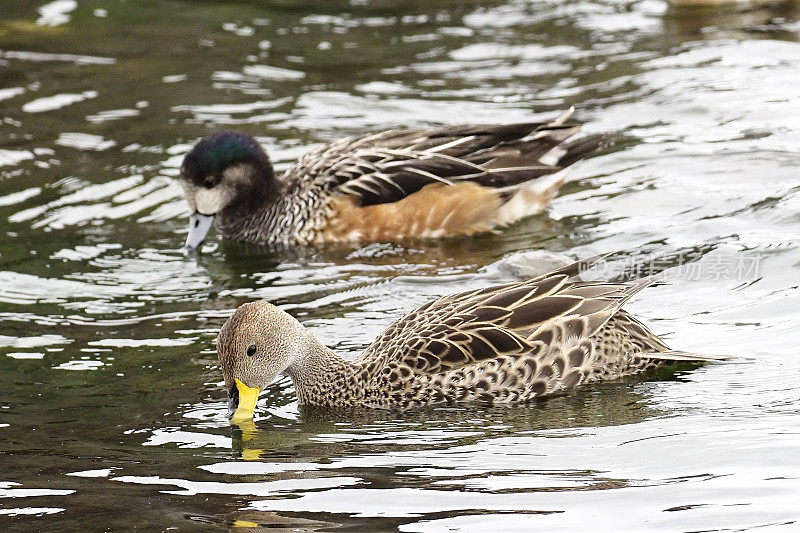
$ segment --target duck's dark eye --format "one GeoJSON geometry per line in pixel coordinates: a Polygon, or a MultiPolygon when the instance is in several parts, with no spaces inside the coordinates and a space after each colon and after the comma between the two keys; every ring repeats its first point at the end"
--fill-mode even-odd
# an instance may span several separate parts
{"type": "Polygon", "coordinates": [[[204,187],[209,189],[214,187],[214,180],[211,178],[206,178],[203,183],[203,185],[204,187]]]}
{"type": "Polygon", "coordinates": [[[247,352],[247,356],[252,356],[256,353],[257,349],[256,345],[252,345],[248,347],[247,352]]]}

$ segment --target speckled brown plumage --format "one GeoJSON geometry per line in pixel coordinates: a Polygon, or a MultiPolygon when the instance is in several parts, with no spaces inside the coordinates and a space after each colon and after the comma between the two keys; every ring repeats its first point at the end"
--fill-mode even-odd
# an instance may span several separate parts
{"type": "Polygon", "coordinates": [[[577,281],[573,276],[578,272],[578,263],[530,280],[446,296],[425,305],[394,322],[354,361],[347,361],[323,346],[295,319],[264,301],[240,306],[219,334],[218,347],[223,373],[230,388],[235,377],[251,387],[264,388],[280,371],[292,376],[300,403],[322,406],[358,406],[403,409],[431,404],[468,402],[515,403],[571,390],[584,383],[620,378],[673,361],[711,361],[725,358],[673,351],[621,306],[635,294],[652,283],[653,278],[619,283],[577,281]],[[254,344],[261,357],[247,357],[242,351],[254,344]]]}
{"type": "MultiPolygon", "coordinates": [[[[424,129],[395,129],[357,137],[349,137],[319,147],[304,155],[281,176],[275,176],[269,159],[254,138],[238,132],[224,132],[202,139],[186,156],[180,175],[192,212],[215,218],[220,233],[227,238],[253,243],[306,244],[339,241],[384,241],[472,234],[498,228],[543,210],[559,189],[564,179],[538,180],[559,171],[599,148],[604,136],[588,136],[572,143],[564,143],[581,128],[578,124],[567,122],[572,113],[571,109],[550,122],[530,122],[506,124],[461,125],[424,129]]],[[[201,243],[204,232],[193,240],[201,243]]]]}

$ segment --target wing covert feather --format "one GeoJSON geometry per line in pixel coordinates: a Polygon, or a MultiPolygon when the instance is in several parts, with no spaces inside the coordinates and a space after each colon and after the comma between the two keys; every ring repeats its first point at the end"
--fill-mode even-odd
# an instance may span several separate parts
{"type": "MultiPolygon", "coordinates": [[[[389,326],[359,357],[362,364],[377,365],[399,364],[408,366],[418,373],[438,374],[494,359],[515,358],[535,352],[552,352],[553,347],[568,344],[572,346],[589,340],[629,298],[655,280],[649,279],[623,283],[607,283],[571,281],[569,274],[574,267],[570,265],[557,272],[527,281],[447,296],[431,302],[410,313],[389,326]]],[[[566,361],[586,358],[591,347],[583,346],[581,356],[576,352],[566,354],[566,361]]],[[[629,324],[631,329],[645,328],[632,320],[629,324]]]]}
{"type": "Polygon", "coordinates": [[[284,180],[299,179],[295,185],[317,188],[332,193],[352,196],[360,207],[398,201],[433,183],[451,184],[467,181],[502,190],[503,196],[509,196],[524,183],[563,169],[562,160],[572,163],[599,147],[605,141],[602,137],[592,136],[561,147],[555,156],[552,151],[580,129],[579,125],[566,122],[572,113],[570,109],[552,122],[529,122],[505,124],[464,125],[425,129],[395,129],[363,136],[346,138],[320,147],[303,156],[284,175],[284,180]]]}

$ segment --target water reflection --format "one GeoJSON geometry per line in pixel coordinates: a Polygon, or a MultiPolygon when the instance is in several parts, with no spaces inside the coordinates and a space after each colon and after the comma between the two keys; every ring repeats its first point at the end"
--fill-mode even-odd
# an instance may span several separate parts
{"type": "MultiPolygon", "coordinates": [[[[610,425],[632,424],[667,414],[647,404],[645,395],[636,391],[633,383],[622,382],[604,386],[589,387],[579,393],[546,399],[519,408],[436,407],[400,412],[359,409],[333,410],[290,404],[275,408],[271,402],[281,400],[275,397],[275,387],[270,387],[266,398],[260,401],[268,405],[268,412],[254,423],[250,421],[233,426],[232,448],[246,459],[284,455],[283,448],[313,448],[323,444],[330,453],[330,444],[341,447],[343,453],[367,454],[419,447],[472,444],[490,438],[547,431],[610,425]]],[[[294,454],[301,457],[316,456],[307,450],[294,454]]]]}

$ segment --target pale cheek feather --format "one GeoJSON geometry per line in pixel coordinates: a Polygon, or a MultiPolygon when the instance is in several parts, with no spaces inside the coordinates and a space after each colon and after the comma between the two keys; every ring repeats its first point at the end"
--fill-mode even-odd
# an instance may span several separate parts
{"type": "Polygon", "coordinates": [[[184,180],[180,182],[185,194],[185,197],[189,205],[191,212],[195,212],[197,209],[195,200],[196,190],[197,188],[191,183],[184,180]]]}
{"type": "Polygon", "coordinates": [[[206,189],[198,188],[195,193],[194,200],[195,206],[195,210],[201,213],[210,215],[218,212],[224,208],[232,199],[232,189],[223,185],[219,185],[211,189],[206,189]]]}
{"type": "Polygon", "coordinates": [[[254,170],[252,166],[253,165],[242,163],[230,166],[223,171],[224,181],[228,183],[249,183],[253,176],[254,170]]]}

